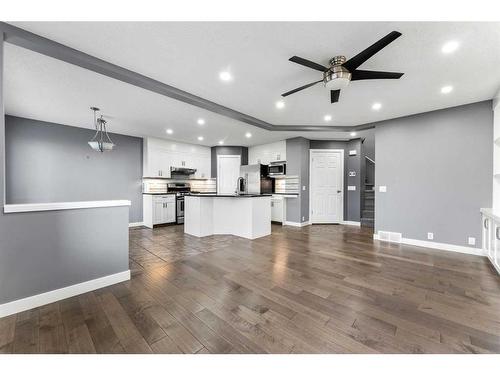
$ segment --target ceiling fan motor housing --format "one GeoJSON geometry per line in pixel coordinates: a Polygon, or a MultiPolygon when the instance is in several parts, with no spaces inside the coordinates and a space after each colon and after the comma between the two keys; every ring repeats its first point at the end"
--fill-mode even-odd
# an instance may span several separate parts
{"type": "Polygon", "coordinates": [[[351,73],[345,68],[342,65],[346,60],[345,56],[334,56],[330,61],[330,68],[324,72],[323,76],[323,80],[326,88],[333,90],[338,90],[346,87],[349,83],[351,79],[351,73]]]}

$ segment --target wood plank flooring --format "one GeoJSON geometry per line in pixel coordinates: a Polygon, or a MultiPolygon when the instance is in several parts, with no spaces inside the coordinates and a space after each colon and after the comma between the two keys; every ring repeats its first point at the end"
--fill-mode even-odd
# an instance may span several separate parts
{"type": "Polygon", "coordinates": [[[0,353],[468,353],[500,353],[500,279],[484,258],[402,245],[372,241],[372,231],[365,228],[336,225],[323,225],[298,228],[273,225],[272,235],[252,241],[230,236],[213,236],[200,239],[183,234],[183,226],[170,226],[152,230],[140,228],[130,230],[130,266],[133,277],[129,281],[11,316],[0,319],[0,353]]]}

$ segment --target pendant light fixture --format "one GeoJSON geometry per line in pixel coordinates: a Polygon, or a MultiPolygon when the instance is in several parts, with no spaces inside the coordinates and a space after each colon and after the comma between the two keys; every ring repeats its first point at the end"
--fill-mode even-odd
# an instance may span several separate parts
{"type": "Polygon", "coordinates": [[[113,149],[115,145],[110,138],[107,132],[106,125],[106,120],[103,119],[103,116],[97,117],[97,113],[100,109],[96,107],[90,107],[94,114],[94,124],[96,131],[94,136],[88,143],[93,150],[101,152],[114,150],[113,149]]]}

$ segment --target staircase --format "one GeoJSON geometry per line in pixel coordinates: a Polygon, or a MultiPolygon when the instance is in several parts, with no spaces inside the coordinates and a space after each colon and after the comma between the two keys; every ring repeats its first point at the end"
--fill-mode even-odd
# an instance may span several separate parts
{"type": "Polygon", "coordinates": [[[374,213],[375,207],[374,203],[375,197],[374,185],[369,183],[365,183],[364,199],[363,204],[363,208],[361,218],[361,224],[362,226],[374,228],[374,213]]]}

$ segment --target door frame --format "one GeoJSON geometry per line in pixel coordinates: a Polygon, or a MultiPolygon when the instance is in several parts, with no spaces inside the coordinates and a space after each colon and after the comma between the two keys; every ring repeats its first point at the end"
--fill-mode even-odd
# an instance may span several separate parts
{"type": "Polygon", "coordinates": [[[345,172],[344,167],[344,149],[310,149],[309,152],[309,220],[310,224],[314,224],[312,210],[312,197],[314,192],[312,182],[312,169],[313,157],[315,153],[340,153],[341,157],[341,188],[342,186],[341,195],[341,209],[340,218],[337,224],[342,224],[344,221],[344,176],[345,172]]]}
{"type": "MultiPolygon", "coordinates": [[[[231,155],[227,154],[229,155],[217,155],[217,163],[216,167],[217,173],[217,182],[216,184],[217,194],[220,190],[219,185],[220,181],[219,176],[220,178],[219,167],[219,160],[222,158],[238,158],[239,160],[239,164],[241,167],[241,156],[240,154],[236,155],[231,155]]],[[[235,190],[236,188],[236,181],[235,183],[235,190]]]]}

